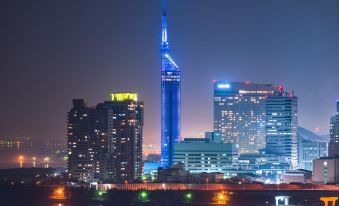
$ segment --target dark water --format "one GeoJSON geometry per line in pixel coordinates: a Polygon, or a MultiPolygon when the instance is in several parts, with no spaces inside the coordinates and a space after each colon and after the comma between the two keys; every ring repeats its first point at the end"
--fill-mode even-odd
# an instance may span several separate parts
{"type": "MultiPolygon", "coordinates": [[[[171,191],[145,191],[144,196],[140,195],[142,191],[110,191],[99,196],[97,191],[82,188],[72,189],[68,188],[66,192],[72,195],[66,200],[52,200],[47,197],[52,193],[53,188],[31,187],[7,187],[0,187],[0,206],[117,206],[132,205],[139,206],[145,205],[154,206],[172,206],[181,205],[185,206],[218,205],[241,206],[275,206],[275,196],[290,196],[290,205],[303,206],[322,206],[325,204],[319,199],[322,197],[339,196],[339,191],[233,191],[171,191]],[[218,197],[219,194],[223,194],[221,203],[218,197]],[[190,194],[189,199],[187,195],[190,194]]],[[[336,205],[339,206],[339,201],[336,205]]]]}

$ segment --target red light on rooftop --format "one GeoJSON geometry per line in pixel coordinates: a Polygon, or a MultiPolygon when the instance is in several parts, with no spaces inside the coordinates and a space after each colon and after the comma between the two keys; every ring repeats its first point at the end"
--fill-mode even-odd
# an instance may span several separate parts
{"type": "Polygon", "coordinates": [[[280,85],[276,88],[281,92],[284,90],[284,89],[282,85],[280,85]]]}
{"type": "Polygon", "coordinates": [[[314,130],[317,134],[318,133],[321,131],[320,127],[315,127],[314,130]]]}

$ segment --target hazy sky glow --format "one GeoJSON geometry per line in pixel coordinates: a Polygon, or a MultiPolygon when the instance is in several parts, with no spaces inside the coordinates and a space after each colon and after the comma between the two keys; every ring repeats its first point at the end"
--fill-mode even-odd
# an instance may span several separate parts
{"type": "MultiPolygon", "coordinates": [[[[117,91],[138,91],[145,103],[145,130],[144,135],[146,143],[160,143],[160,62],[161,0],[103,0],[99,1],[81,0],[74,1],[60,0],[33,0],[29,1],[3,0],[0,7],[0,69],[0,91],[2,95],[0,103],[0,136],[28,136],[40,138],[66,138],[66,113],[70,108],[72,98],[85,98],[91,106],[107,99],[107,93],[117,91]]],[[[299,99],[299,124],[313,131],[318,126],[321,133],[328,133],[329,117],[335,112],[335,101],[339,96],[339,0],[286,0],[282,1],[270,0],[168,0],[168,15],[169,39],[173,57],[182,70],[182,136],[198,136],[201,132],[212,129],[213,111],[212,104],[213,88],[211,80],[248,81],[267,83],[282,84],[289,90],[294,90],[299,99]]]]}

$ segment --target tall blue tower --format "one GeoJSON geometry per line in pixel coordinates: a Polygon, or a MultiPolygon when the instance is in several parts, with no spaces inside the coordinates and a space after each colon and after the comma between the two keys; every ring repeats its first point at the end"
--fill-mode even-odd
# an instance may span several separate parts
{"type": "Polygon", "coordinates": [[[164,9],[162,19],[162,31],[161,54],[161,159],[162,167],[167,168],[171,167],[173,163],[173,153],[174,149],[173,147],[174,143],[179,142],[180,138],[181,112],[180,113],[181,101],[181,72],[179,68],[170,56],[170,52],[167,33],[166,0],[164,0],[164,9]]]}

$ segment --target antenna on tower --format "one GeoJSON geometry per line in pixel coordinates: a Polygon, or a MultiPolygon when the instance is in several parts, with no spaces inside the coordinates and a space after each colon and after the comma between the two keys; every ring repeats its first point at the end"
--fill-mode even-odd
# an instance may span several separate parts
{"type": "Polygon", "coordinates": [[[166,9],[166,0],[163,0],[163,9],[162,24],[162,43],[165,44],[163,43],[167,44],[167,24],[166,9]]]}
{"type": "Polygon", "coordinates": [[[163,0],[163,16],[166,16],[166,0],[163,0]]]}

